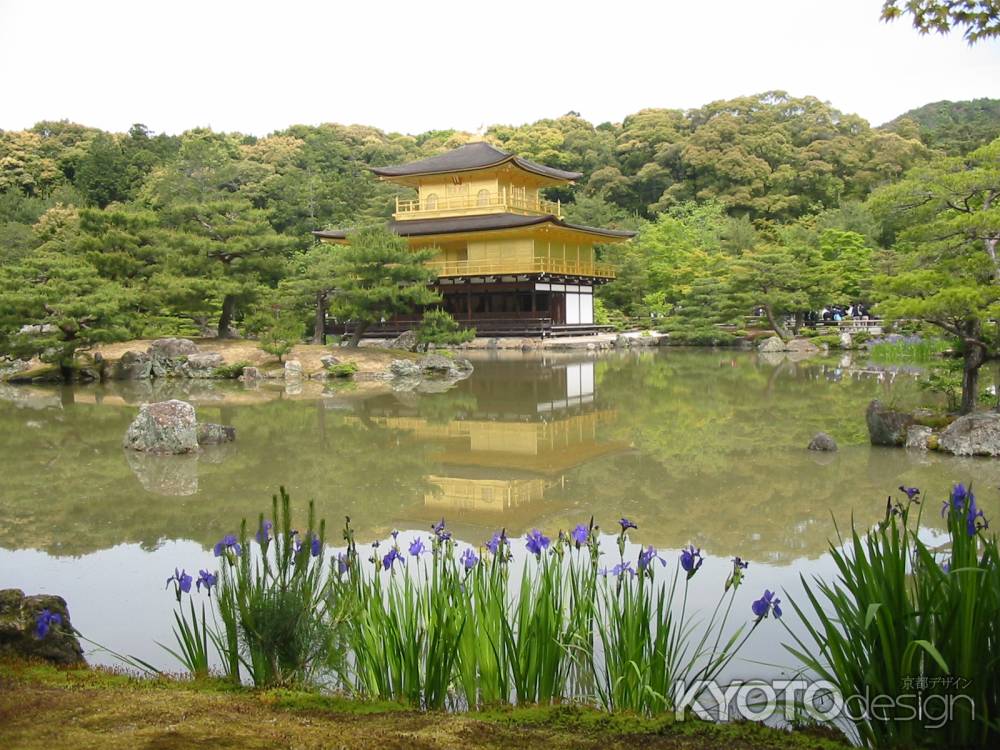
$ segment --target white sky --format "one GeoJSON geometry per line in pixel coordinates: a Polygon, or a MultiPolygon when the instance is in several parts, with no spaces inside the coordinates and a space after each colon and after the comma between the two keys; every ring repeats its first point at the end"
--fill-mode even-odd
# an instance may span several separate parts
{"type": "Polygon", "coordinates": [[[718,99],[782,88],[794,95],[814,95],[877,125],[911,108],[936,100],[1000,97],[1000,40],[968,47],[959,34],[920,36],[906,18],[887,25],[878,20],[882,0],[718,0],[710,4],[661,0],[548,0],[489,2],[481,0],[329,0],[325,2],[229,0],[0,0],[0,129],[23,129],[42,119],[64,119],[119,132],[140,121],[156,132],[176,133],[199,125],[260,135],[298,123],[358,123],[406,133],[452,128],[474,131],[481,125],[524,123],[574,110],[593,122],[616,121],[645,107],[693,108],[718,99]]]}

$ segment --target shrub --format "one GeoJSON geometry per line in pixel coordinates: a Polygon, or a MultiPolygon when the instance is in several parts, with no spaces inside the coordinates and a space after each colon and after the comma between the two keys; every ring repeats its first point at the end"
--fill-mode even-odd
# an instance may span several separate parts
{"type": "Polygon", "coordinates": [[[476,332],[474,328],[463,328],[447,311],[439,309],[425,311],[420,324],[416,330],[418,345],[422,345],[425,352],[430,344],[449,346],[457,345],[475,339],[476,332]]]}
{"type": "Polygon", "coordinates": [[[220,366],[216,368],[212,371],[212,377],[219,379],[235,379],[241,376],[244,368],[252,365],[249,361],[242,360],[237,362],[220,366]]]}
{"type": "Polygon", "coordinates": [[[350,378],[358,371],[358,367],[356,363],[351,362],[328,365],[324,367],[325,371],[330,377],[337,378],[350,378]]]}
{"type": "Polygon", "coordinates": [[[833,334],[824,334],[826,335],[811,336],[810,341],[817,346],[827,345],[830,349],[840,348],[841,344],[839,335],[833,334]]]}

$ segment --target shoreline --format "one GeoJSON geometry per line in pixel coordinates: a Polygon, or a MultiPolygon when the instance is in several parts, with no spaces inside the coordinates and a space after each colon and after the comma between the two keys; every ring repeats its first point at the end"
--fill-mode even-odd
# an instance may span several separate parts
{"type": "Polygon", "coordinates": [[[62,746],[84,749],[116,750],[136,748],[238,747],[247,750],[281,747],[330,748],[488,748],[523,745],[561,750],[605,750],[643,747],[655,750],[841,750],[851,746],[833,730],[790,731],[747,722],[720,724],[691,719],[679,723],[671,715],[649,718],[626,713],[612,714],[577,705],[530,706],[457,713],[415,710],[397,703],[364,701],[307,690],[239,688],[215,679],[196,681],[171,678],[137,678],[122,672],[91,667],[59,668],[44,663],[0,657],[0,746],[29,750],[62,746]]]}

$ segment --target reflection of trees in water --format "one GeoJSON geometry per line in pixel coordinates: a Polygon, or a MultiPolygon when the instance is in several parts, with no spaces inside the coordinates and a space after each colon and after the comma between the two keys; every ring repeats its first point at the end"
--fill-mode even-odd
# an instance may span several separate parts
{"type": "MultiPolygon", "coordinates": [[[[337,540],[344,514],[356,517],[360,530],[397,515],[401,507],[418,501],[427,489],[424,449],[404,432],[352,422],[318,402],[277,402],[251,408],[225,407],[225,421],[237,426],[238,437],[222,462],[214,462],[216,454],[208,450],[196,459],[197,495],[166,497],[161,491],[184,489],[192,480],[187,462],[181,468],[148,463],[160,457],[131,457],[139,470],[135,473],[119,442],[135,410],[79,403],[67,409],[25,410],[0,401],[0,449],[4,456],[5,480],[0,495],[5,521],[0,527],[0,546],[11,549],[32,547],[59,554],[81,554],[131,541],[153,548],[161,538],[193,538],[208,546],[224,533],[235,530],[243,516],[252,518],[267,507],[278,484],[284,484],[303,508],[309,499],[316,499],[317,512],[328,520],[330,540],[337,540]]],[[[219,407],[199,406],[199,419],[223,422],[219,407]]]]}
{"type": "MultiPolygon", "coordinates": [[[[614,404],[622,418],[610,428],[613,435],[634,445],[634,453],[598,459],[570,476],[575,496],[593,498],[592,505],[637,518],[642,538],[667,547],[693,542],[721,554],[738,554],[776,561],[822,555],[835,531],[830,514],[842,525],[849,525],[852,511],[862,526],[880,518],[886,496],[903,482],[943,495],[950,481],[975,477],[980,486],[995,488],[1000,477],[999,462],[970,461],[868,446],[863,408],[871,398],[911,400],[918,396],[912,378],[850,372],[824,363],[757,364],[751,355],[684,353],[601,363],[599,390],[602,398],[614,404]],[[835,436],[842,450],[830,456],[804,450],[810,438],[821,429],[835,436]]],[[[936,524],[937,499],[927,514],[928,523],[936,524]]]]}
{"type": "Polygon", "coordinates": [[[4,458],[4,482],[0,487],[0,546],[11,549],[33,547],[60,554],[80,554],[130,541],[153,547],[163,538],[194,538],[207,546],[265,508],[280,483],[303,505],[312,497],[335,542],[344,515],[351,515],[362,537],[385,534],[395,524],[415,523],[427,498],[472,540],[503,524],[515,535],[535,526],[552,530],[586,521],[592,515],[610,531],[622,513],[640,522],[639,539],[664,547],[695,543],[715,553],[779,561],[821,555],[833,530],[830,514],[847,525],[852,511],[862,526],[880,517],[886,495],[901,483],[934,491],[925,515],[933,524],[949,481],[974,481],[988,516],[997,507],[1000,461],[959,459],[868,447],[863,408],[872,397],[911,403],[920,396],[910,376],[859,372],[830,361],[768,365],[747,352],[669,352],[628,354],[598,360],[594,403],[539,415],[536,406],[566,392],[565,372],[511,363],[481,363],[474,378],[443,395],[394,394],[359,402],[277,400],[251,406],[199,403],[199,419],[236,425],[237,442],[188,463],[125,455],[119,441],[137,408],[119,406],[113,390],[79,389],[75,402],[39,391],[24,409],[0,400],[0,449],[4,458]],[[441,510],[442,478],[451,482],[455,503],[471,505],[460,493],[507,480],[510,486],[539,476],[546,477],[545,489],[499,514],[441,510]],[[819,455],[804,450],[813,433],[829,431],[842,446],[837,454],[819,455]],[[561,451],[529,450],[535,429],[539,446],[547,436],[568,436],[561,451]],[[469,431],[484,435],[473,448],[469,431]]]}

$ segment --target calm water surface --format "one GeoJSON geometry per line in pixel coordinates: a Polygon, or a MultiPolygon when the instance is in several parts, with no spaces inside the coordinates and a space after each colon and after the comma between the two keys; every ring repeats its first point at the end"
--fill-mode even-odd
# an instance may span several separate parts
{"type": "MultiPolygon", "coordinates": [[[[460,540],[478,546],[501,526],[513,537],[536,527],[551,533],[594,518],[610,534],[623,514],[638,523],[635,542],[655,545],[670,560],[687,543],[700,547],[708,557],[691,596],[697,605],[714,605],[734,554],[752,561],[736,606],[749,619],[749,603],[766,587],[797,595],[799,575],[833,575],[827,540],[854,517],[864,527],[881,517],[887,495],[902,483],[926,490],[928,534],[939,524],[938,509],[952,481],[973,481],[988,517],[997,513],[1000,460],[951,458],[868,446],[863,409],[872,397],[913,406],[921,398],[912,371],[884,371],[839,360],[766,361],[751,353],[668,351],[607,355],[517,355],[478,359],[474,376],[443,394],[379,393],[342,387],[315,394],[248,390],[230,383],[121,384],[60,389],[0,387],[0,585],[66,597],[76,626],[93,640],[159,664],[175,667],[154,641],[169,642],[173,596],[162,587],[175,567],[213,567],[213,543],[270,505],[270,495],[283,483],[301,508],[313,498],[335,544],[345,515],[351,515],[359,540],[385,539],[397,527],[406,541],[444,515],[460,540]],[[235,425],[238,442],[189,457],[147,457],[122,450],[121,438],[141,402],[177,396],[195,401],[200,419],[235,425]],[[815,454],[804,447],[820,429],[836,437],[841,449],[835,454],[815,454]]],[[[784,632],[767,622],[742,654],[748,659],[790,665],[780,645],[784,632]]],[[[729,670],[743,676],[760,675],[768,669],[744,660],[729,670]]],[[[94,662],[114,663],[110,657],[93,652],[94,662]]]]}

